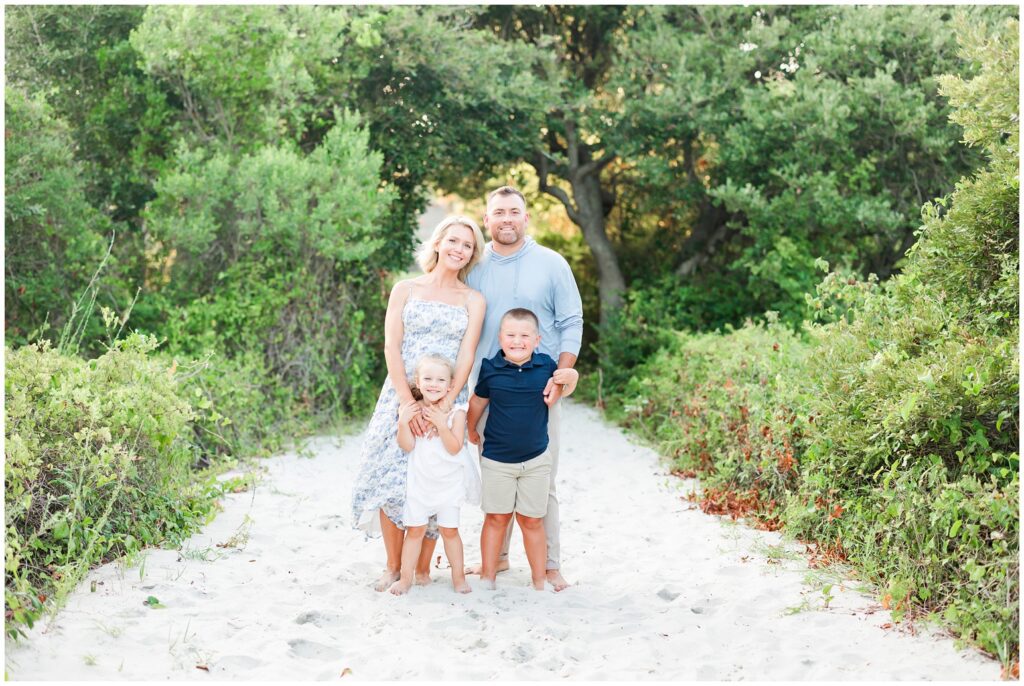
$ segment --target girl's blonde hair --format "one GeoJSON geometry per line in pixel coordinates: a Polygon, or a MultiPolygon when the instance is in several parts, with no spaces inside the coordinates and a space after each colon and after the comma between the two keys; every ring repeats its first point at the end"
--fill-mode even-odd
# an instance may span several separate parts
{"type": "Polygon", "coordinates": [[[422,393],[418,387],[418,379],[421,368],[427,363],[435,363],[443,366],[447,368],[452,379],[454,378],[455,369],[454,364],[450,359],[443,355],[435,353],[429,353],[420,357],[417,361],[414,370],[413,376],[409,381],[409,387],[412,393],[414,399],[418,401],[423,399],[422,393]]]}
{"type": "Polygon", "coordinates": [[[438,247],[452,226],[464,226],[472,231],[474,235],[474,249],[473,254],[467,263],[459,270],[458,277],[460,281],[465,282],[466,277],[471,270],[482,258],[484,243],[484,239],[481,229],[472,219],[459,215],[446,218],[437,225],[429,239],[423,242],[417,252],[416,261],[425,273],[429,273],[436,267],[438,260],[438,247]]]}

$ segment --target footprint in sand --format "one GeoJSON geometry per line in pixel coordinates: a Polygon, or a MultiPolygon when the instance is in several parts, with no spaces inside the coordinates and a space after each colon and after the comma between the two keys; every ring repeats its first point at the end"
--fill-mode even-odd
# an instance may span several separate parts
{"type": "Polygon", "coordinates": [[[236,672],[255,669],[266,665],[264,661],[245,655],[228,655],[213,661],[212,669],[218,672],[236,672]]]}
{"type": "Polygon", "coordinates": [[[534,650],[529,645],[519,644],[514,644],[510,650],[502,651],[502,656],[514,662],[521,664],[528,662],[534,658],[534,650]]]}
{"type": "Polygon", "coordinates": [[[665,587],[657,592],[657,596],[668,602],[670,602],[674,600],[681,595],[681,592],[673,590],[667,587],[665,587]]]}
{"type": "Polygon", "coordinates": [[[309,659],[330,660],[339,659],[342,655],[341,651],[326,645],[321,644],[303,639],[294,639],[287,642],[292,649],[291,652],[295,656],[309,659]]]}
{"type": "Polygon", "coordinates": [[[295,623],[300,625],[311,624],[317,627],[322,627],[329,621],[321,612],[314,610],[310,610],[300,614],[294,619],[295,623]]]}

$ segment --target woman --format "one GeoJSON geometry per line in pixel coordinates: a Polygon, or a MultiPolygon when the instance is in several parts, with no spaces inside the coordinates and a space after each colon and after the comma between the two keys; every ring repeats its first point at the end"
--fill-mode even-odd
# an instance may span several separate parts
{"type": "MultiPolygon", "coordinates": [[[[362,449],[362,464],[353,492],[353,523],[369,534],[383,533],[388,568],[373,586],[378,591],[387,590],[400,576],[401,554],[404,538],[402,516],[406,487],[407,454],[397,445],[398,406],[413,399],[407,378],[416,360],[426,353],[438,353],[456,361],[452,389],[446,399],[447,404],[466,401],[465,387],[471,370],[485,312],[485,301],[482,295],[465,284],[466,276],[482,257],[484,240],[478,225],[466,217],[454,216],[441,222],[420,249],[416,259],[424,272],[422,276],[400,281],[391,291],[385,319],[385,356],[388,373],[366,433],[362,449]]],[[[429,583],[429,565],[438,534],[436,523],[432,518],[414,575],[418,583],[429,583]]],[[[424,433],[430,429],[426,420],[418,415],[413,421],[413,432],[424,433]]]]}

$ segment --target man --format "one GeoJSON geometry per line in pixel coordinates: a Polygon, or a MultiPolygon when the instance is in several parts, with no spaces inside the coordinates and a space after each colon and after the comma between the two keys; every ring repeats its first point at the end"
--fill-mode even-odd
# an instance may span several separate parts
{"type": "MultiPolygon", "coordinates": [[[[505,185],[489,194],[483,223],[492,240],[486,246],[482,260],[467,277],[467,284],[485,295],[487,307],[482,331],[470,380],[470,389],[474,388],[482,359],[493,357],[500,348],[498,336],[502,315],[513,308],[527,308],[539,317],[541,341],[538,350],[556,360],[557,368],[544,390],[545,401],[549,408],[548,434],[552,460],[547,513],[543,520],[547,543],[546,578],[558,592],[569,586],[560,571],[559,513],[555,484],[558,462],[560,426],[560,397],[571,395],[576,386],[577,375],[560,371],[574,368],[581,345],[583,325],[581,297],[570,267],[561,255],[538,244],[526,234],[529,218],[523,193],[505,185]]],[[[510,523],[504,539],[497,570],[502,571],[509,569],[508,552],[512,528],[510,523]]],[[[479,426],[479,436],[483,436],[487,415],[486,410],[479,426]]],[[[479,573],[481,568],[477,567],[466,573],[479,573]]]]}

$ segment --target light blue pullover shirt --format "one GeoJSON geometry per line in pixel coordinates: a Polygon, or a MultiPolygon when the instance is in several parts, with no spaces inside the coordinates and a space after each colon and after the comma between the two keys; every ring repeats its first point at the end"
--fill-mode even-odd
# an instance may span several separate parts
{"type": "Polygon", "coordinates": [[[523,247],[512,255],[503,256],[493,252],[491,243],[486,244],[481,262],[467,276],[468,285],[482,293],[486,300],[486,313],[470,379],[470,389],[474,388],[482,359],[493,357],[500,349],[499,337],[500,319],[509,309],[520,307],[530,309],[539,318],[541,340],[537,350],[548,355],[557,362],[560,353],[567,352],[578,355],[581,347],[583,327],[582,304],[580,294],[569,264],[560,254],[537,243],[527,235],[523,247]]]}

